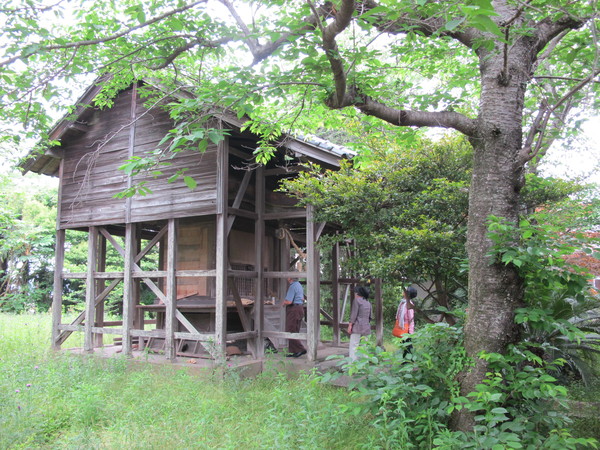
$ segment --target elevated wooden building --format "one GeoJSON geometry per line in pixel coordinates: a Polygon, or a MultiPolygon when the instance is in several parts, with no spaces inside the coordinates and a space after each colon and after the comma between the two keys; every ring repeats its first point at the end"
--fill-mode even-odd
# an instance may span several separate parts
{"type": "MultiPolygon", "coordinates": [[[[333,226],[312,221],[312,207],[298,207],[295,201],[276,190],[282,178],[294,176],[308,160],[334,170],[343,156],[343,148],[320,141],[308,141],[287,137],[279,142],[276,156],[266,165],[255,164],[253,156],[259,138],[241,129],[244,121],[231,114],[213,115],[209,127],[228,130],[225,139],[201,152],[190,148],[171,155],[167,165],[131,177],[118,168],[126,161],[162,147],[161,141],[174,125],[167,112],[159,106],[148,109],[140,96],[141,82],[117,94],[112,107],[103,109],[92,106],[103,85],[95,84],[80,99],[74,113],[59,122],[49,136],[61,145],[31,156],[21,165],[24,170],[59,177],[59,189],[53,311],[52,346],[58,349],[72,332],[84,332],[84,350],[91,352],[108,341],[104,335],[118,335],[124,354],[145,346],[162,349],[166,359],[203,355],[215,358],[225,354],[227,344],[236,343],[256,359],[263,358],[266,339],[283,349],[287,338],[306,340],[308,361],[317,360],[319,347],[339,346],[344,302],[356,280],[341,271],[340,248],[332,249],[324,280],[317,241],[323,233],[336,232],[333,226]],[[306,287],[306,330],[298,334],[284,333],[284,309],[280,305],[290,276],[300,278],[306,287]],[[65,230],[88,231],[87,271],[81,274],[64,272],[65,230]],[[86,310],[72,323],[63,323],[63,285],[69,279],[85,279],[86,310]],[[105,313],[105,298],[122,283],[122,322],[108,322],[105,313]],[[107,273],[107,248],[114,247],[122,260],[122,270],[107,273]],[[123,199],[114,196],[139,183],[152,192],[123,199]],[[198,184],[192,190],[180,180],[167,181],[182,170],[198,184]],[[152,305],[140,303],[141,288],[152,291],[156,299],[152,305]],[[332,326],[332,337],[326,344],[320,340],[320,325],[332,326]],[[141,270],[152,251],[159,254],[153,270],[141,270]],[[327,306],[321,304],[322,287],[326,287],[327,306]]],[[[376,294],[377,339],[382,342],[382,311],[379,288],[376,294]]]]}

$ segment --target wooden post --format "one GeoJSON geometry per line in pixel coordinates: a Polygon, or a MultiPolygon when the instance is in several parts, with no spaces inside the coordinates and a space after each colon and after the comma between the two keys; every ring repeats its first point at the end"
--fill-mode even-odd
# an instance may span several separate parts
{"type": "Polygon", "coordinates": [[[307,259],[307,316],[307,358],[310,362],[316,360],[320,326],[320,298],[319,279],[320,263],[319,252],[315,244],[315,226],[313,214],[313,206],[308,204],[307,209],[306,229],[307,259]]]}
{"type": "Polygon", "coordinates": [[[95,278],[97,258],[98,242],[98,231],[97,227],[93,226],[89,227],[88,244],[87,272],[86,283],[86,307],[84,331],[84,351],[89,353],[93,352],[93,336],[92,327],[94,326],[95,310],[96,286],[95,278]]]}
{"type": "MultiPolygon", "coordinates": [[[[279,245],[279,270],[283,272],[287,272],[291,270],[290,261],[290,247],[291,245],[289,237],[286,233],[283,239],[278,239],[279,245]]],[[[280,278],[276,280],[277,286],[277,294],[278,294],[275,305],[279,305],[285,297],[288,287],[286,278],[280,278]]],[[[279,310],[279,322],[281,326],[281,331],[285,331],[287,319],[286,314],[286,308],[282,306],[279,310]]],[[[289,350],[289,344],[287,339],[276,338],[278,342],[272,342],[277,348],[288,347],[289,350]]]]}
{"type": "Polygon", "coordinates": [[[60,344],[58,340],[60,333],[58,328],[61,323],[62,311],[63,274],[65,251],[65,229],[59,229],[56,234],[55,255],[54,280],[52,308],[52,340],[51,345],[54,350],[60,350],[60,344]]]}
{"type": "Polygon", "coordinates": [[[383,309],[382,290],[381,279],[377,278],[375,281],[375,290],[376,312],[376,345],[382,347],[383,345],[383,309]]]}
{"type": "Polygon", "coordinates": [[[165,283],[166,310],[165,315],[165,356],[168,361],[175,362],[176,358],[176,344],[174,336],[176,329],[176,290],[176,277],[177,223],[176,219],[168,219],[167,250],[167,273],[165,283]]]}
{"type": "MultiPolygon", "coordinates": [[[[132,329],[143,329],[144,312],[140,308],[139,310],[135,307],[140,304],[141,296],[141,279],[135,278],[131,287],[131,294],[132,304],[131,309],[133,317],[132,320],[132,329]]],[[[142,241],[141,240],[141,224],[136,223],[132,231],[134,233],[133,242],[134,246],[131,254],[135,255],[134,262],[137,260],[137,256],[141,250],[142,241]]]]}
{"type": "Polygon", "coordinates": [[[331,264],[331,284],[332,306],[332,330],[333,334],[332,343],[333,346],[339,346],[340,342],[340,320],[339,297],[339,245],[337,242],[332,249],[331,264]]]}
{"type": "Polygon", "coordinates": [[[228,172],[229,168],[228,147],[228,139],[226,138],[218,144],[217,165],[217,199],[216,230],[216,292],[215,335],[215,351],[225,355],[227,323],[227,297],[228,262],[227,259],[228,250],[227,227],[228,219],[227,215],[228,211],[228,172]]]}
{"type": "MultiPolygon", "coordinates": [[[[105,272],[106,269],[107,241],[103,235],[99,235],[98,250],[97,272],[105,272]]],[[[104,327],[105,303],[104,301],[96,304],[95,315],[95,322],[97,327],[104,327]]],[[[98,333],[94,335],[94,348],[103,347],[103,333],[98,333]]],[[[96,292],[103,292],[106,286],[106,281],[103,279],[96,279],[96,292]]]]}
{"type": "Polygon", "coordinates": [[[127,223],[125,230],[125,244],[123,290],[123,307],[122,350],[125,355],[131,356],[132,352],[131,332],[133,311],[132,298],[133,279],[132,275],[134,264],[134,252],[133,245],[135,224],[127,223]]]}
{"type": "Polygon", "coordinates": [[[264,300],[266,296],[264,290],[264,273],[263,252],[265,229],[264,217],[265,193],[264,168],[261,166],[256,169],[255,210],[257,217],[255,224],[255,269],[257,273],[255,298],[254,309],[254,328],[257,332],[254,348],[255,348],[256,358],[262,358],[264,355],[264,339],[263,335],[264,319],[264,300]]]}

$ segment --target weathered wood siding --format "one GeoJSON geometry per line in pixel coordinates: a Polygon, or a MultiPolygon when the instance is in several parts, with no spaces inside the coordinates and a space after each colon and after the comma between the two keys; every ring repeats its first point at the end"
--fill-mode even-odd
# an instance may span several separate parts
{"type": "Polygon", "coordinates": [[[146,180],[145,186],[153,192],[145,196],[135,196],[129,200],[113,198],[128,187],[128,177],[119,168],[130,155],[142,156],[158,147],[159,142],[173,125],[167,113],[159,109],[148,111],[139,98],[132,99],[133,90],[129,89],[120,93],[115,99],[112,108],[95,112],[92,119],[88,124],[88,131],[79,135],[70,135],[64,139],[62,147],[65,153],[62,169],[59,228],[73,228],[94,225],[116,224],[195,216],[215,213],[216,194],[216,146],[210,146],[204,154],[193,150],[182,151],[168,161],[171,165],[158,168],[163,173],[156,177],[154,173],[139,174],[134,179],[135,184],[146,180]],[[168,179],[179,170],[188,168],[185,174],[194,178],[198,185],[192,192],[184,183],[182,177],[173,183],[167,183],[168,179]],[[135,100],[135,120],[132,126],[132,100],[135,100]]]}
{"type": "MultiPolygon", "coordinates": [[[[154,193],[144,196],[134,196],[131,203],[131,222],[141,222],[161,218],[178,218],[214,214],[216,210],[216,153],[218,148],[212,144],[203,154],[195,150],[188,150],[178,153],[173,159],[165,160],[171,165],[158,168],[163,174],[155,179],[147,174],[140,174],[134,178],[134,182],[147,181],[146,186],[154,193]],[[173,183],[168,183],[168,179],[181,169],[187,169],[184,174],[191,177],[196,181],[197,186],[194,190],[190,190],[183,181],[183,175],[173,183]]],[[[136,114],[139,118],[136,124],[135,141],[135,155],[144,156],[146,152],[153,151],[168,131],[173,128],[173,123],[166,112],[158,109],[148,112],[139,100],[136,114]]]]}
{"type": "Polygon", "coordinates": [[[129,138],[129,128],[123,125],[130,123],[130,114],[131,90],[126,90],[114,100],[114,107],[109,110],[96,111],[88,125],[88,131],[80,135],[70,136],[68,140],[63,141],[64,152],[59,203],[59,228],[67,228],[85,226],[124,223],[126,200],[116,199],[112,197],[127,186],[126,175],[117,169],[128,156],[129,138]]]}

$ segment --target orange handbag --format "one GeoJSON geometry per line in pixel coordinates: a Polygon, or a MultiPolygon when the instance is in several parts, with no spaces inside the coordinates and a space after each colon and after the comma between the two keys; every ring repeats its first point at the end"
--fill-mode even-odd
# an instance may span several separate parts
{"type": "Polygon", "coordinates": [[[394,327],[392,331],[392,335],[396,337],[400,337],[403,335],[408,333],[409,327],[408,323],[405,323],[404,329],[403,327],[402,329],[399,325],[398,319],[396,319],[394,327]]]}

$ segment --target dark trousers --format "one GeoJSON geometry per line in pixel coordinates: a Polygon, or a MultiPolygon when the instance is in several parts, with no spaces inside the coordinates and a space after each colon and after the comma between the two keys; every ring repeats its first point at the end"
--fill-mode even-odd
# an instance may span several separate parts
{"type": "MultiPolygon", "coordinates": [[[[292,305],[286,307],[286,325],[285,332],[297,333],[300,331],[301,323],[304,316],[304,309],[303,305],[292,305]]],[[[295,353],[305,351],[303,344],[297,339],[288,339],[288,351],[291,353],[295,353]]]]}

